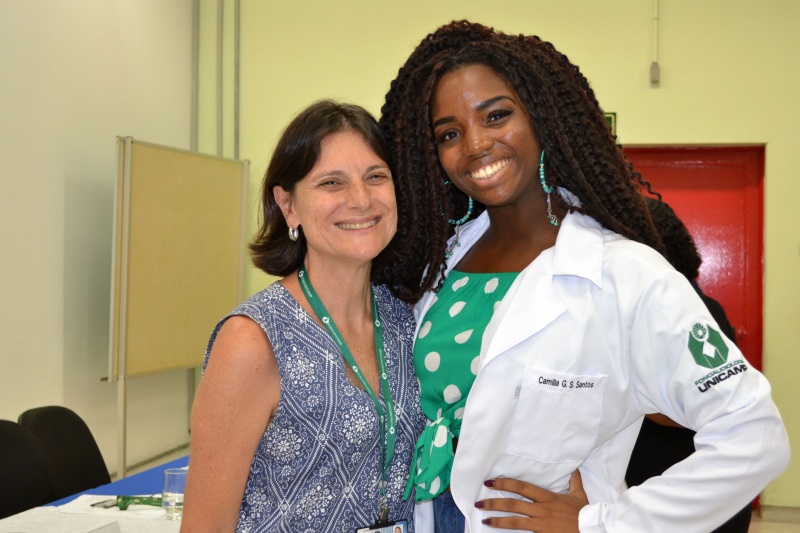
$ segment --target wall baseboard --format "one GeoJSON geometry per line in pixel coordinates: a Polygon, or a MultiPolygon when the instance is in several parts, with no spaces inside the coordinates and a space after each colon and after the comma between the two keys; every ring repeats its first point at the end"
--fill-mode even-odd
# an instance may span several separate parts
{"type": "MultiPolygon", "coordinates": [[[[127,467],[128,475],[130,475],[142,467],[147,466],[169,456],[184,450],[188,451],[190,447],[190,443],[186,443],[165,451],[142,461],[140,461],[127,467]]],[[[113,482],[117,480],[117,472],[109,472],[113,482]]]]}
{"type": "Polygon", "coordinates": [[[758,512],[761,520],[769,522],[778,523],[800,524],[800,507],[764,506],[762,505],[758,512]]]}

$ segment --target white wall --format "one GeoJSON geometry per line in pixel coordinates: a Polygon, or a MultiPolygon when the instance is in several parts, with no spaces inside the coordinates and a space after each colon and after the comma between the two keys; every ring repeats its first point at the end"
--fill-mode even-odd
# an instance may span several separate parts
{"type": "MultiPolygon", "coordinates": [[[[0,0],[0,418],[15,420],[24,409],[49,404],[63,404],[77,411],[89,424],[112,471],[116,469],[116,384],[100,381],[107,373],[113,196],[117,171],[115,138],[120,135],[188,150],[190,135],[192,0],[0,0]]],[[[187,382],[186,371],[130,380],[129,391],[128,462],[133,463],[187,442],[187,382]]]]}

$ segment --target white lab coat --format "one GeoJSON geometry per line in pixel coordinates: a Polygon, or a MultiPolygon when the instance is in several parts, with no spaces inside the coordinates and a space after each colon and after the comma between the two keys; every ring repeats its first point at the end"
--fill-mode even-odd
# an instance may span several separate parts
{"type": "MultiPolygon", "coordinates": [[[[719,329],[690,284],[655,251],[601,227],[592,217],[570,213],[562,222],[555,246],[545,251],[519,274],[492,318],[483,337],[479,372],[467,401],[451,479],[451,493],[467,520],[466,532],[499,532],[480,523],[490,513],[473,507],[475,501],[500,495],[482,485],[485,480],[501,476],[521,479],[553,491],[567,492],[570,474],[579,467],[590,504],[580,511],[580,532],[711,531],[748,502],[788,465],[790,446],[766,379],[746,362],[734,344],[727,340],[728,355],[723,380],[707,387],[703,378],[716,370],[698,365],[689,349],[690,332],[696,323],[719,329]],[[624,492],[624,474],[644,414],[658,412],[695,431],[697,452],[662,475],[624,492]]],[[[486,212],[461,231],[460,245],[448,262],[448,272],[490,226],[486,212]]],[[[417,532],[433,532],[430,505],[419,504],[417,532]]],[[[414,307],[419,328],[436,297],[431,291],[414,307]]]]}

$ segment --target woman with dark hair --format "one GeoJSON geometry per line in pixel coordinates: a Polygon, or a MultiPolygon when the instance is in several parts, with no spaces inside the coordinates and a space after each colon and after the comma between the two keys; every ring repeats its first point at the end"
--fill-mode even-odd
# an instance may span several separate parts
{"type": "Polygon", "coordinates": [[[404,213],[398,213],[387,147],[375,120],[360,106],[320,101],[303,111],[290,123],[278,143],[263,181],[262,225],[251,247],[254,263],[268,274],[285,277],[243,303],[217,325],[209,341],[204,370],[192,412],[192,449],[182,526],[185,531],[343,531],[412,519],[413,503],[402,499],[414,445],[425,423],[418,406],[419,392],[411,361],[413,319],[409,306],[396,298],[384,283],[398,257],[391,242],[404,213]]]}
{"type": "Polygon", "coordinates": [[[584,75],[551,45],[536,37],[508,35],[462,20],[442,27],[422,41],[392,81],[379,124],[391,143],[399,205],[413,208],[408,226],[400,225],[397,240],[404,253],[421,259],[399,277],[411,299],[418,298],[414,363],[421,386],[421,405],[430,422],[418,443],[408,489],[416,488],[416,499],[434,504],[417,506],[419,531],[483,531],[499,528],[544,532],[593,531],[709,531],[756,494],[788,464],[788,441],[765,378],[745,362],[736,347],[718,334],[718,328],[689,283],[656,252],[663,249],[639,188],[644,184],[624,156],[584,75]],[[644,414],[660,412],[697,432],[697,452],[665,474],[623,493],[625,468],[644,414]]]}

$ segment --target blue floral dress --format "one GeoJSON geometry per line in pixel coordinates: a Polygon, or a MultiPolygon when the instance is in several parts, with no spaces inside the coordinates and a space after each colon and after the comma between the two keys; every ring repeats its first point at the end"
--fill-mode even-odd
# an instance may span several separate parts
{"type": "MultiPolygon", "coordinates": [[[[270,340],[281,374],[281,395],[276,414],[262,436],[253,459],[239,515],[236,532],[352,532],[357,527],[373,524],[378,515],[378,487],[383,458],[378,419],[374,404],[366,392],[356,387],[348,380],[342,355],[328,334],[294,299],[282,285],[274,283],[239,306],[230,314],[247,316],[260,325],[270,340]]],[[[374,290],[384,328],[384,341],[390,386],[397,413],[396,448],[388,474],[387,495],[391,520],[407,519],[412,532],[414,499],[403,500],[403,496],[415,443],[426,423],[419,406],[419,386],[413,370],[412,351],[414,320],[409,306],[394,298],[384,286],[375,286],[374,290]]],[[[208,344],[206,363],[212,346],[223,321],[217,325],[208,344]]]]}

